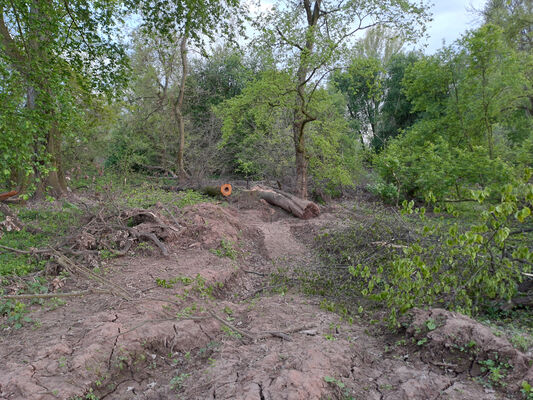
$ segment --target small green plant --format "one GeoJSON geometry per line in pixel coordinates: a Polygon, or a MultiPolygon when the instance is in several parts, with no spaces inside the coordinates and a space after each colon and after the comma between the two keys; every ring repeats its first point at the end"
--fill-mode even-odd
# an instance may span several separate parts
{"type": "Polygon", "coordinates": [[[219,247],[217,249],[213,249],[212,252],[219,257],[227,257],[233,260],[237,259],[238,253],[234,246],[234,243],[231,241],[223,238],[220,243],[219,247]]]}
{"type": "Polygon", "coordinates": [[[186,373],[181,373],[171,379],[170,384],[171,389],[175,391],[180,391],[183,387],[184,382],[189,378],[190,374],[186,373]]]}
{"type": "Polygon", "coordinates": [[[30,317],[26,315],[29,311],[25,303],[18,301],[7,300],[9,301],[0,303],[0,315],[6,315],[8,323],[12,325],[16,329],[20,329],[26,323],[30,323],[34,321],[30,317]]]}
{"type": "Polygon", "coordinates": [[[528,351],[531,346],[533,346],[533,339],[530,335],[526,335],[522,333],[515,333],[511,336],[510,340],[514,347],[524,352],[528,351]]]}
{"type": "Polygon", "coordinates": [[[477,361],[481,366],[481,371],[487,373],[486,378],[488,379],[487,386],[505,386],[503,380],[506,376],[506,370],[510,367],[508,363],[502,362],[498,359],[498,355],[496,354],[494,359],[489,359],[482,361],[477,361]]]}
{"type": "Polygon", "coordinates": [[[88,391],[83,397],[77,396],[73,397],[72,400],[99,400],[99,397],[95,394],[93,393],[93,389],[89,389],[89,393],[88,391]]]}
{"type": "Polygon", "coordinates": [[[222,325],[221,328],[222,330],[227,336],[239,339],[243,336],[239,333],[233,330],[227,326],[226,325],[222,325]]]}
{"type": "Polygon", "coordinates": [[[525,400],[533,400],[533,387],[529,382],[525,381],[523,381],[521,385],[521,392],[525,400]]]}
{"type": "Polygon", "coordinates": [[[328,383],[332,384],[336,386],[340,389],[344,389],[345,388],[345,384],[341,381],[333,377],[329,376],[325,375],[327,376],[324,376],[324,380],[327,384],[328,383]]]}
{"type": "Polygon", "coordinates": [[[434,320],[432,319],[428,319],[426,322],[426,326],[428,330],[428,331],[432,331],[436,329],[437,326],[434,320]]]}

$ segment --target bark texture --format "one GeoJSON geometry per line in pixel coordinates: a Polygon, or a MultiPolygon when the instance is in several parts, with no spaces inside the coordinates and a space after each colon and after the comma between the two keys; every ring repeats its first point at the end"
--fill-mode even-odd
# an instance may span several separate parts
{"type": "Polygon", "coordinates": [[[291,213],[295,216],[302,219],[310,219],[316,217],[320,214],[320,209],[317,204],[310,201],[299,198],[293,195],[279,190],[255,187],[250,190],[255,193],[262,199],[273,205],[277,206],[291,213]]]}

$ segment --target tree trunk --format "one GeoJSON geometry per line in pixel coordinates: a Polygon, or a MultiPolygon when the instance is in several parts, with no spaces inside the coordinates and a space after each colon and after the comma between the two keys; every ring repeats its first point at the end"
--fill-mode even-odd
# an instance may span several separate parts
{"type": "Polygon", "coordinates": [[[180,84],[180,89],[178,97],[175,103],[175,115],[177,120],[179,132],[179,143],[177,160],[178,166],[178,174],[181,183],[189,178],[184,166],[185,131],[184,120],[182,111],[184,98],[185,88],[188,71],[187,46],[188,32],[186,31],[181,39],[180,46],[180,52],[182,63],[182,72],[180,84]]]}
{"type": "MultiPolygon", "coordinates": [[[[8,55],[12,60],[12,66],[24,77],[27,88],[27,102],[26,107],[31,110],[36,110],[43,115],[48,114],[53,117],[53,110],[44,110],[37,100],[38,96],[42,95],[48,88],[45,76],[36,78],[36,72],[31,70],[32,61],[37,59],[45,65],[47,61],[47,55],[43,50],[42,44],[50,39],[45,33],[36,28],[29,32],[29,39],[26,44],[24,52],[17,46],[4,21],[3,10],[0,6],[0,41],[8,55]]],[[[52,171],[45,177],[41,177],[42,173],[39,169],[39,165],[42,165],[43,148],[39,145],[40,135],[44,132],[37,132],[34,138],[34,168],[33,179],[37,184],[36,196],[42,196],[47,186],[52,187],[52,193],[56,196],[60,196],[65,193],[67,187],[61,163],[61,136],[56,123],[52,117],[52,124],[50,129],[46,134],[46,150],[51,158],[51,165],[52,171]]],[[[39,2],[32,2],[30,6],[29,15],[31,19],[43,23],[47,17],[39,8],[39,2]]],[[[20,193],[28,187],[28,175],[17,170],[13,175],[16,179],[20,193]]],[[[54,95],[50,93],[50,97],[52,100],[54,95]]]]}
{"type": "Polygon", "coordinates": [[[295,147],[295,158],[297,179],[296,180],[296,191],[299,197],[306,200],[308,193],[307,164],[307,156],[305,146],[305,125],[317,118],[310,116],[307,110],[306,97],[306,87],[308,80],[309,69],[308,64],[308,58],[313,55],[314,41],[314,36],[313,31],[318,22],[320,15],[321,0],[316,0],[313,7],[309,0],[304,0],[303,5],[306,12],[308,25],[305,47],[300,50],[300,57],[298,70],[296,75],[297,81],[297,85],[296,90],[297,94],[292,125],[293,135],[293,139],[295,147]]]}
{"type": "Polygon", "coordinates": [[[305,147],[304,126],[300,121],[296,121],[293,125],[293,136],[295,148],[296,175],[297,175],[296,187],[296,191],[299,197],[306,200],[308,194],[307,189],[307,159],[305,147]]]}

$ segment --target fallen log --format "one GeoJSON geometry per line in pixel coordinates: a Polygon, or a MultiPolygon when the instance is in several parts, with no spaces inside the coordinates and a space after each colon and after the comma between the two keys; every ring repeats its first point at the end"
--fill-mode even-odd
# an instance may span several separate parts
{"type": "Polygon", "coordinates": [[[221,196],[226,197],[230,196],[232,192],[232,188],[231,184],[224,184],[220,186],[206,186],[199,189],[202,193],[210,196],[215,197],[221,196]]]}
{"type": "Polygon", "coordinates": [[[279,207],[291,213],[297,217],[303,219],[310,219],[318,216],[320,212],[318,205],[310,201],[301,199],[291,194],[275,189],[267,189],[259,187],[255,187],[250,190],[258,195],[257,196],[271,204],[279,207]]]}
{"type": "Polygon", "coordinates": [[[3,193],[0,194],[0,201],[3,201],[18,194],[18,191],[14,190],[9,192],[3,193]]]}

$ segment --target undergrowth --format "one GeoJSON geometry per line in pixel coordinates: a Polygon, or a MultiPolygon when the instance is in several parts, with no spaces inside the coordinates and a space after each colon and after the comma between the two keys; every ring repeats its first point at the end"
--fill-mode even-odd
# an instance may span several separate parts
{"type": "MultiPolygon", "coordinates": [[[[31,233],[25,230],[18,231],[4,232],[0,239],[0,245],[22,250],[29,250],[32,248],[43,248],[50,244],[59,237],[66,235],[71,228],[79,224],[83,214],[82,210],[72,203],[67,202],[63,202],[60,206],[43,204],[39,209],[27,209],[19,207],[18,212],[18,216],[23,223],[39,228],[42,231],[38,233],[31,233]]],[[[6,250],[0,249],[0,276],[6,276],[13,275],[22,276],[44,267],[45,262],[27,254],[19,254],[6,250]]]]}

